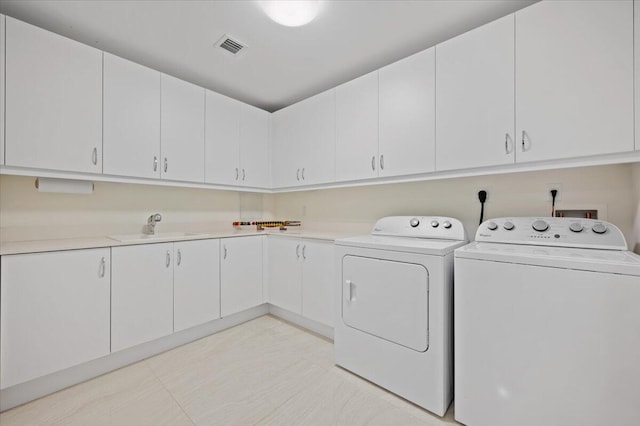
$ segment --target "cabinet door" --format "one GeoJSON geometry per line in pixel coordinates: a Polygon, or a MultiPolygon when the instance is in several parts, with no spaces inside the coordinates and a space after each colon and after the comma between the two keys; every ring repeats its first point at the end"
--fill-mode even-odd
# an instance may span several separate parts
{"type": "Polygon", "coordinates": [[[8,17],[6,21],[6,115],[6,165],[78,172],[97,173],[102,172],[102,52],[91,47],[8,17]]]}
{"type": "Polygon", "coordinates": [[[110,305],[110,255],[108,248],[3,256],[1,260],[1,300],[0,385],[2,389],[107,355],[110,351],[109,309],[110,305]]]}
{"type": "Polygon", "coordinates": [[[287,237],[269,237],[269,260],[268,264],[269,272],[269,303],[298,314],[302,314],[302,289],[301,258],[302,244],[301,240],[287,237]]]}
{"type": "Polygon", "coordinates": [[[393,176],[429,172],[435,170],[435,49],[431,48],[387,66],[379,69],[379,155],[378,162],[380,176],[393,176]]]}
{"type": "Polygon", "coordinates": [[[172,180],[199,182],[204,182],[204,138],[205,94],[203,88],[167,75],[161,74],[161,130],[162,178],[172,180]]]}
{"type": "Polygon", "coordinates": [[[514,71],[515,55],[514,51],[515,37],[514,31],[515,15],[510,15],[456,37],[436,46],[436,100],[436,170],[462,169],[514,163],[515,117],[514,71]]]}
{"type": "Polygon", "coordinates": [[[304,161],[305,137],[307,134],[301,125],[301,112],[300,103],[298,103],[273,113],[272,118],[272,139],[273,143],[272,152],[273,175],[272,177],[274,187],[290,187],[300,185],[301,181],[300,170],[304,161]]]}
{"type": "Polygon", "coordinates": [[[161,94],[160,85],[161,73],[110,54],[104,53],[104,95],[103,130],[104,156],[103,173],[108,174],[148,178],[160,178],[160,101],[161,94]]]}
{"type": "Polygon", "coordinates": [[[241,107],[240,130],[240,162],[241,168],[240,177],[241,179],[240,184],[244,186],[259,187],[268,188],[271,184],[270,179],[269,134],[269,113],[265,111],[243,103],[241,107]]]}
{"type": "Polygon", "coordinates": [[[206,90],[205,146],[205,182],[220,184],[237,185],[241,176],[239,160],[240,148],[240,110],[242,103],[222,95],[206,90]]]}
{"type": "Polygon", "coordinates": [[[302,130],[302,136],[298,142],[303,151],[300,174],[301,184],[321,184],[335,181],[335,125],[336,121],[335,116],[336,109],[335,104],[335,88],[312,97],[299,103],[301,110],[300,130],[302,130]]]}
{"type": "Polygon", "coordinates": [[[257,237],[242,237],[226,238],[221,240],[221,313],[222,317],[262,304],[262,237],[257,237]]]}
{"type": "Polygon", "coordinates": [[[173,243],[150,244],[112,248],[111,318],[111,350],[114,352],[168,335],[173,332],[173,243]]]}
{"type": "Polygon", "coordinates": [[[220,261],[219,240],[199,240],[199,241],[174,242],[174,257],[175,261],[174,274],[174,332],[186,329],[216,319],[220,317],[220,261]]]}
{"type": "MultiPolygon", "coordinates": [[[[4,111],[5,107],[5,79],[0,77],[0,165],[4,165],[5,139],[5,115],[4,111]]],[[[0,13],[0,73],[3,77],[5,74],[5,16],[0,13]]]]}
{"type": "Polygon", "coordinates": [[[518,139],[515,161],[526,162],[629,151],[633,151],[633,5],[631,1],[544,1],[516,12],[516,127],[518,139]]]}
{"type": "Polygon", "coordinates": [[[303,261],[302,274],[303,278],[302,297],[302,315],[313,320],[333,327],[334,319],[334,295],[333,290],[335,286],[336,279],[334,261],[334,244],[331,242],[313,241],[305,240],[303,243],[303,261]]]}
{"type": "Polygon", "coordinates": [[[377,158],[378,152],[378,70],[336,87],[336,181],[343,181],[369,178],[378,176],[377,158]]]}
{"type": "Polygon", "coordinates": [[[634,67],[635,107],[635,149],[640,151],[640,0],[634,0],[634,46],[635,50],[634,55],[635,62],[634,67]]]}

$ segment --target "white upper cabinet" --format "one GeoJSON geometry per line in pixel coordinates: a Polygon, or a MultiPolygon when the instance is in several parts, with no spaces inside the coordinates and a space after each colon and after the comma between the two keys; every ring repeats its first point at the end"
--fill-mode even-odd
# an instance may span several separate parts
{"type": "Polygon", "coordinates": [[[273,152],[273,182],[275,187],[283,187],[318,184],[335,181],[335,90],[331,89],[276,112],[272,115],[273,152]]]}
{"type": "Polygon", "coordinates": [[[173,332],[173,243],[163,243],[115,247],[111,249],[112,262],[111,277],[111,350],[114,352],[168,335],[173,332]]]}
{"type": "Polygon", "coordinates": [[[379,141],[378,158],[379,176],[395,176],[429,172],[435,170],[435,109],[436,105],[435,88],[435,49],[431,48],[379,69],[379,141]]]}
{"type": "Polygon", "coordinates": [[[173,294],[174,306],[174,332],[182,330],[220,318],[220,258],[219,253],[220,243],[218,239],[177,242],[173,244],[174,258],[174,290],[173,294]]]}
{"type": "Polygon", "coordinates": [[[272,143],[273,185],[277,188],[295,186],[300,184],[300,169],[305,157],[303,145],[305,134],[301,127],[301,109],[298,107],[299,103],[280,110],[272,114],[272,143]]]}
{"type": "Polygon", "coordinates": [[[514,51],[515,36],[514,29],[515,15],[508,15],[436,46],[436,145],[436,170],[450,170],[514,163],[515,118],[514,71],[515,56],[514,51]]]}
{"type": "Polygon", "coordinates": [[[104,174],[149,178],[160,178],[160,114],[161,92],[160,85],[161,73],[110,54],[104,53],[104,98],[103,129],[104,157],[103,170],[104,174]]]}
{"type": "Polygon", "coordinates": [[[634,55],[635,60],[634,69],[635,105],[635,149],[640,151],[640,0],[634,0],[634,46],[635,50],[634,55]]]}
{"type": "Polygon", "coordinates": [[[299,103],[301,111],[301,121],[298,128],[304,130],[306,137],[301,137],[299,141],[303,155],[302,161],[299,165],[300,169],[300,183],[305,185],[326,183],[335,181],[335,111],[335,88],[314,96],[299,103]]]}
{"type": "Polygon", "coordinates": [[[77,172],[100,173],[102,168],[102,51],[14,19],[6,17],[6,121],[5,133],[6,165],[77,172]]]}
{"type": "MultiPolygon", "coordinates": [[[[5,79],[0,76],[0,165],[4,165],[5,137],[5,115],[4,111],[5,105],[5,79]]],[[[5,16],[0,13],[0,75],[5,76],[5,71],[5,16]]]]}
{"type": "Polygon", "coordinates": [[[196,182],[204,182],[204,166],[205,92],[203,88],[162,73],[161,80],[161,174],[163,179],[196,182]]]}
{"type": "Polygon", "coordinates": [[[269,119],[270,113],[247,104],[241,104],[240,119],[240,174],[239,181],[240,185],[254,187],[267,188],[271,187],[270,170],[269,127],[269,119]]]}
{"type": "Polygon", "coordinates": [[[110,248],[93,249],[1,256],[0,339],[0,388],[6,388],[24,382],[107,355],[110,351],[110,248]]]}
{"type": "Polygon", "coordinates": [[[344,181],[378,177],[377,157],[378,153],[378,70],[336,87],[336,181],[344,181]]]}
{"type": "Polygon", "coordinates": [[[220,293],[221,307],[221,316],[223,317],[263,304],[263,236],[247,236],[221,239],[221,259],[220,263],[221,289],[220,293]]]}
{"type": "Polygon", "coordinates": [[[634,149],[633,130],[633,5],[630,1],[543,1],[516,12],[516,127],[517,139],[516,162],[526,162],[630,151],[634,149]]]}
{"type": "Polygon", "coordinates": [[[207,90],[206,95],[205,146],[205,182],[210,183],[234,185],[239,184],[241,176],[240,163],[240,112],[242,103],[214,92],[207,90]]]}

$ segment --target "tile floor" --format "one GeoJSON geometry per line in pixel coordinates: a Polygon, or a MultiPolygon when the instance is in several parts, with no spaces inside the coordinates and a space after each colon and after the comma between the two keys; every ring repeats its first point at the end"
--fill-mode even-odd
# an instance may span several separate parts
{"type": "Polygon", "coordinates": [[[389,425],[456,425],[451,408],[443,420],[338,367],[333,364],[332,343],[272,316],[264,316],[251,321],[48,396],[0,414],[0,424],[4,426],[21,425],[249,425],[355,425],[366,424],[389,425]]]}

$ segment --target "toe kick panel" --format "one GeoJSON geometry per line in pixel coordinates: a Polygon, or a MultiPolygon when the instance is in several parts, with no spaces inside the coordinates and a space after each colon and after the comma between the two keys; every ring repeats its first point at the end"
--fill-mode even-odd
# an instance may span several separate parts
{"type": "Polygon", "coordinates": [[[342,320],[347,326],[420,352],[427,351],[429,344],[428,330],[429,306],[429,272],[423,265],[419,264],[348,255],[342,258],[342,320]]]}

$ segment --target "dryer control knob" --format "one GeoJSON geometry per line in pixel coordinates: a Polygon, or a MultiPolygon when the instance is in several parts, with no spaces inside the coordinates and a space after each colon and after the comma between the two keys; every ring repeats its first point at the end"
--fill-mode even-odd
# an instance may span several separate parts
{"type": "Polygon", "coordinates": [[[487,228],[492,231],[495,231],[498,227],[498,225],[494,222],[490,222],[487,224],[487,228]]]}
{"type": "Polygon", "coordinates": [[[437,228],[439,226],[439,222],[437,220],[433,220],[432,222],[431,220],[431,225],[433,228],[437,228]]]}
{"type": "Polygon", "coordinates": [[[410,221],[410,226],[416,228],[420,223],[419,219],[415,218],[412,218],[410,221]]]}
{"type": "Polygon", "coordinates": [[[543,232],[547,230],[549,227],[548,223],[543,220],[537,220],[532,224],[532,228],[537,231],[539,232],[543,232]]]}
{"type": "Polygon", "coordinates": [[[512,222],[508,221],[504,223],[503,228],[508,231],[514,230],[515,226],[512,222]]]}
{"type": "Polygon", "coordinates": [[[575,222],[570,224],[569,229],[573,232],[577,233],[581,232],[584,228],[583,228],[582,224],[578,223],[579,222],[575,222]]]}
{"type": "Polygon", "coordinates": [[[595,223],[597,224],[593,225],[592,230],[595,233],[600,234],[604,234],[607,230],[607,226],[601,223],[595,223]]]}
{"type": "Polygon", "coordinates": [[[451,222],[449,221],[444,221],[443,223],[443,227],[446,229],[450,229],[452,226],[451,222]]]}

